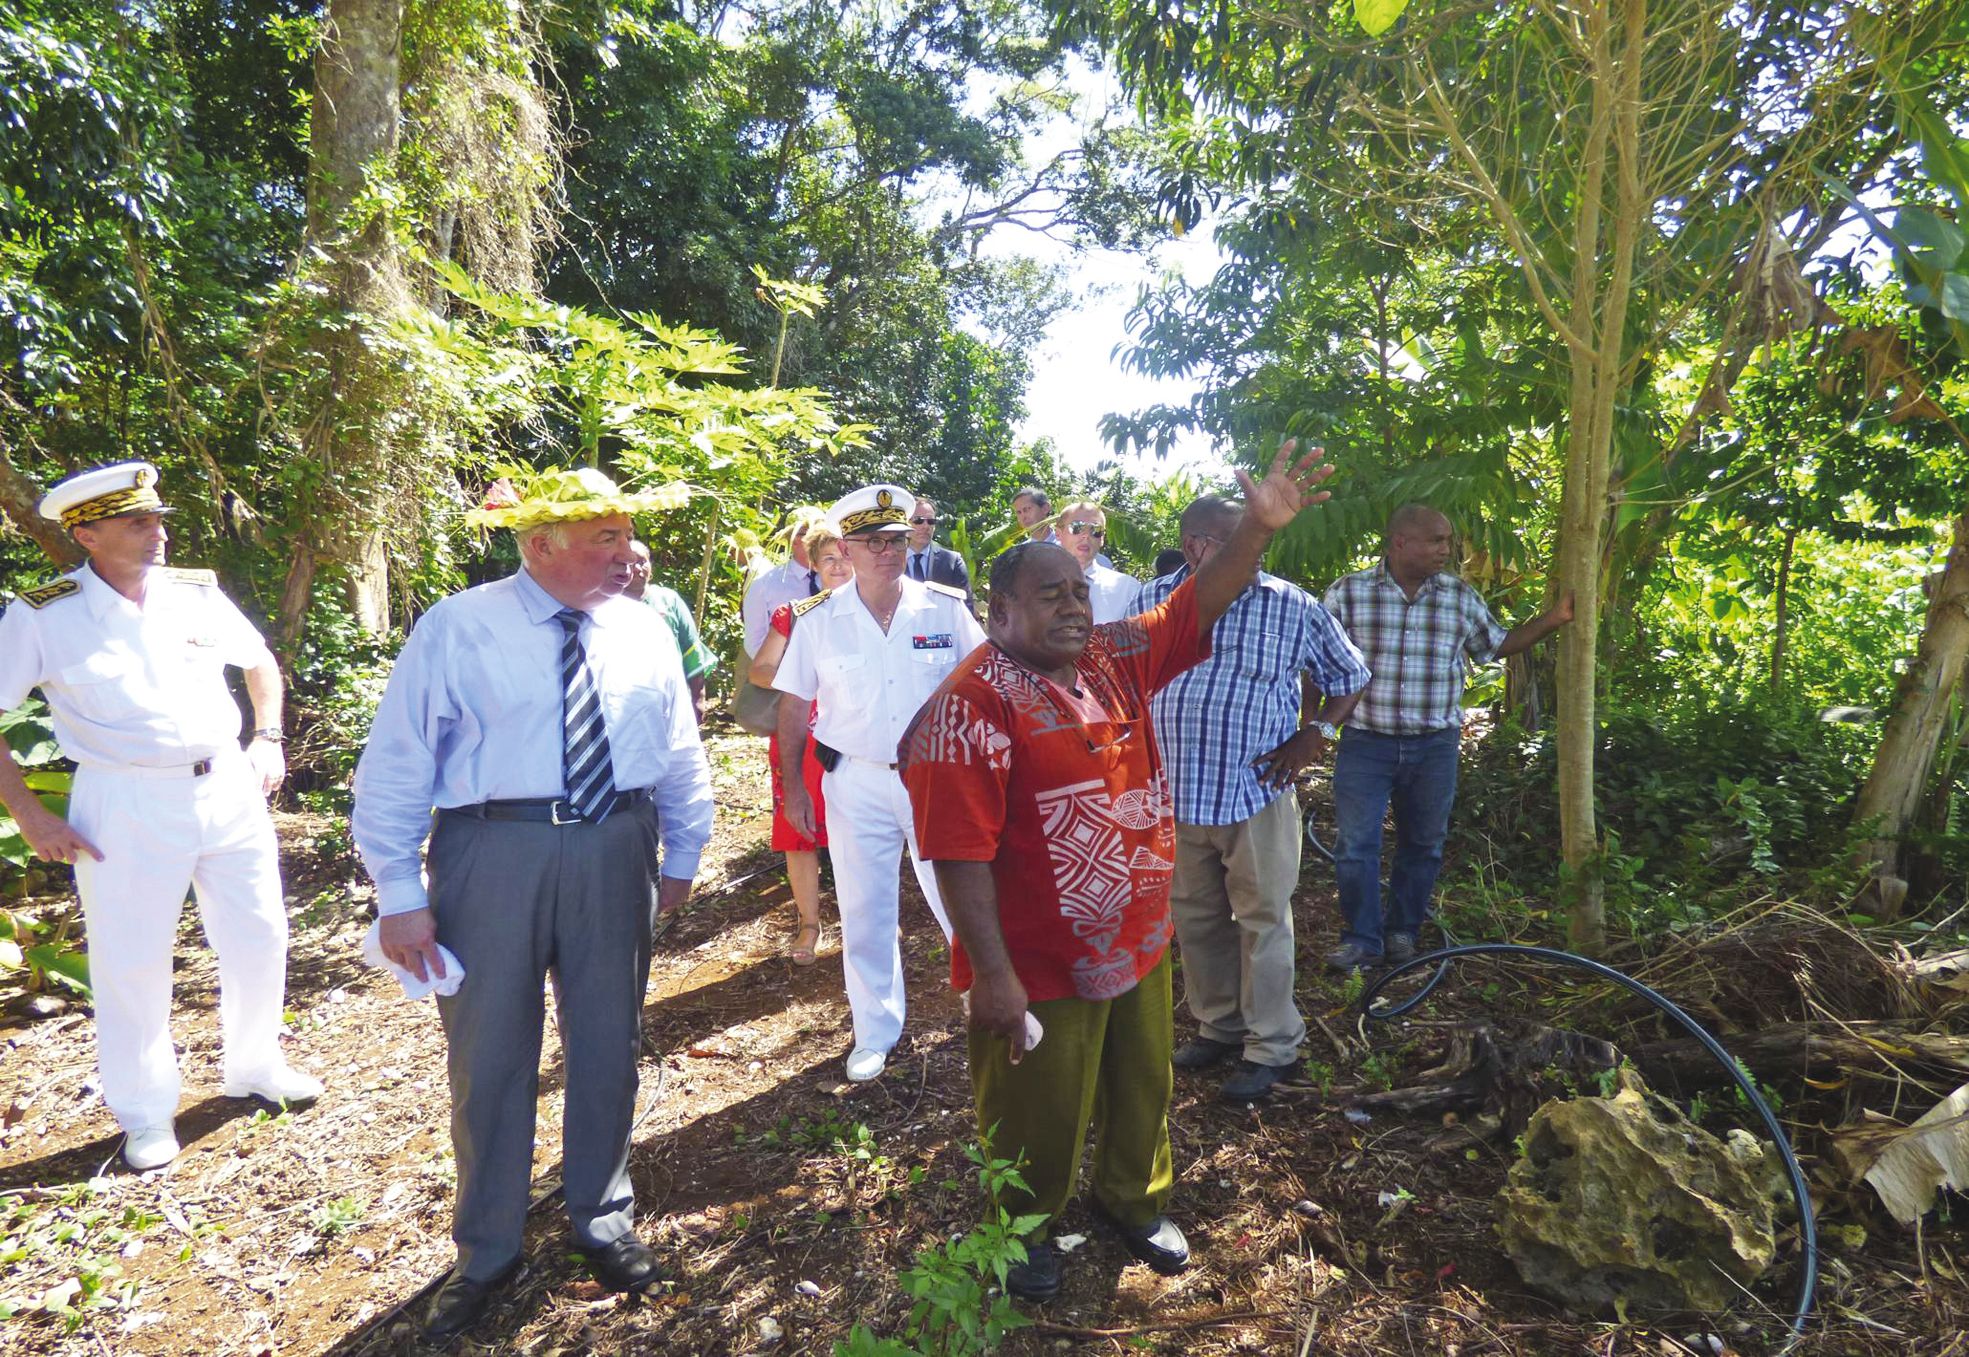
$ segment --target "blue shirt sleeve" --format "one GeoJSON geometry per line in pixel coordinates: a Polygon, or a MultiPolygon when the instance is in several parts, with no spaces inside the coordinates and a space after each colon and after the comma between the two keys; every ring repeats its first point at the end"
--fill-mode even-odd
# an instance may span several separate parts
{"type": "Polygon", "coordinates": [[[354,776],[350,833],[376,886],[379,915],[399,914],[428,906],[419,850],[430,830],[437,775],[437,754],[446,723],[458,717],[441,681],[442,623],[434,624],[435,614],[429,614],[414,628],[397,658],[354,776]]]}

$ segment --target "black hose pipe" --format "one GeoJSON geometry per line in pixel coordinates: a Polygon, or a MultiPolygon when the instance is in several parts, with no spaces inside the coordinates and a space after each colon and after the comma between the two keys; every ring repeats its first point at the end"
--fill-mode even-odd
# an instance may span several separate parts
{"type": "Polygon", "coordinates": [[[1779,1152],[1798,1213],[1802,1248],[1802,1276],[1789,1336],[1777,1357],[1789,1352],[1801,1340],[1811,1312],[1818,1272],[1817,1234],[1809,1192],[1792,1146],[1778,1119],[1743,1068],[1711,1034],[1679,1006],[1649,986],[1600,962],[1558,949],[1503,943],[1479,943],[1448,947],[1433,953],[1421,954],[1389,968],[1366,987],[1359,1000],[1362,1013],[1368,1020],[1385,1021],[1409,1012],[1426,999],[1454,961],[1467,956],[1491,955],[1557,963],[1583,970],[1614,983],[1652,1004],[1698,1041],[1726,1071],[1758,1115],[1779,1152]],[[1437,973],[1421,991],[1396,1005],[1378,1010],[1373,1003],[1380,991],[1399,975],[1433,965],[1437,973]]]}

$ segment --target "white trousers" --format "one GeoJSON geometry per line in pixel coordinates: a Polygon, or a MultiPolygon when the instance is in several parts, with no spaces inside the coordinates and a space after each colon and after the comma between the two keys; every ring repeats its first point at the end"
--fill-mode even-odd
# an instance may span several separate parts
{"type": "Polygon", "coordinates": [[[837,769],[822,776],[829,846],[840,914],[846,991],[853,1016],[855,1046],[886,1052],[896,1044],[904,1025],[906,1002],[899,932],[899,864],[905,845],[927,902],[948,943],[951,930],[932,870],[918,858],[910,801],[898,772],[885,766],[844,756],[837,769]]]}
{"type": "Polygon", "coordinates": [[[243,755],[222,755],[207,775],[153,778],[91,767],[76,771],[69,822],[105,856],[100,864],[85,855],[75,868],[86,924],[103,1097],[122,1127],[132,1130],[167,1123],[175,1116],[181,1085],[170,1029],[174,939],[187,890],[195,886],[206,937],[217,953],[226,1081],[250,1081],[278,1067],[287,932],[273,826],[257,782],[243,755]]]}

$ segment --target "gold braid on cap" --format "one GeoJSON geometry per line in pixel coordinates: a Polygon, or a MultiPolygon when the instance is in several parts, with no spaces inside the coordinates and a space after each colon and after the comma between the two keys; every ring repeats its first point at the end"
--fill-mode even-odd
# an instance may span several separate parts
{"type": "Polygon", "coordinates": [[[66,529],[129,513],[161,510],[164,506],[153,484],[144,483],[113,491],[82,502],[62,511],[61,522],[66,529]]]}
{"type": "Polygon", "coordinates": [[[893,504],[874,507],[843,515],[838,520],[841,532],[844,537],[876,527],[895,525],[907,527],[907,516],[902,508],[893,504]]]}

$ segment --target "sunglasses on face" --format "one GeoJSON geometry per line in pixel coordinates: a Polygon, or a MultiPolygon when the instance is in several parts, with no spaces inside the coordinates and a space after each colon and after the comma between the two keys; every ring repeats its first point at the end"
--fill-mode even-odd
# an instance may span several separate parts
{"type": "Polygon", "coordinates": [[[1074,535],[1089,535],[1104,540],[1106,536],[1104,527],[1088,521],[1076,521],[1069,524],[1069,532],[1074,535]]]}
{"type": "Polygon", "coordinates": [[[904,549],[905,537],[901,534],[884,534],[875,536],[846,539],[868,550],[871,554],[880,555],[904,549]]]}
{"type": "Polygon", "coordinates": [[[941,520],[936,517],[913,517],[909,520],[912,525],[927,525],[934,526],[941,520]]]}

